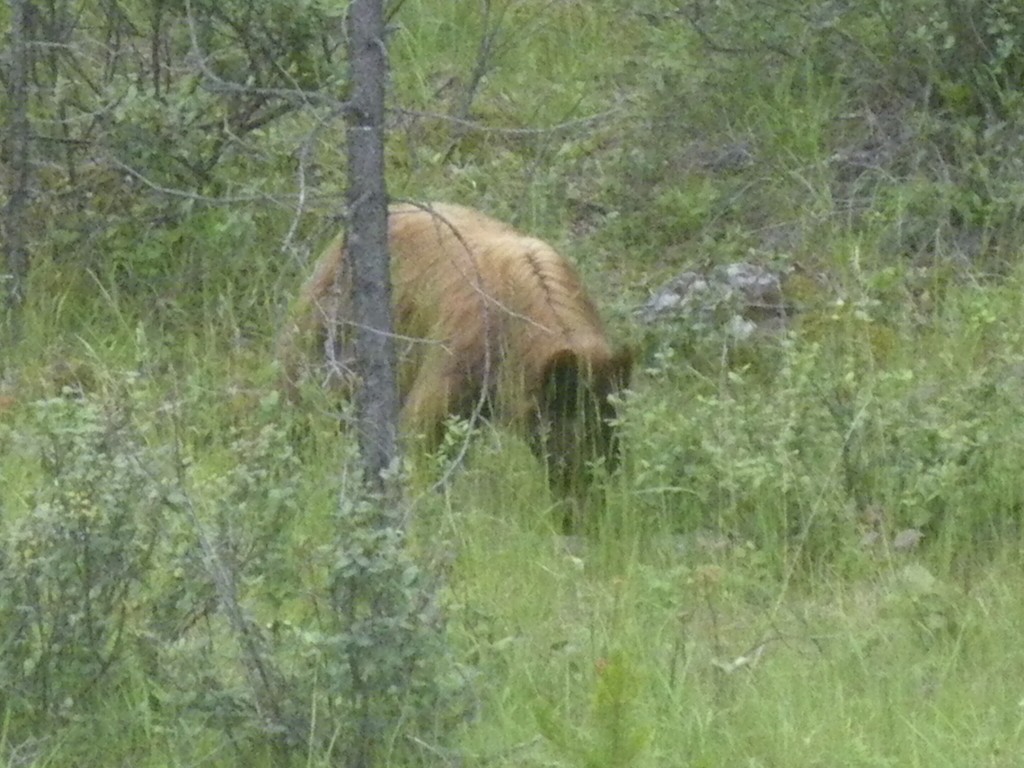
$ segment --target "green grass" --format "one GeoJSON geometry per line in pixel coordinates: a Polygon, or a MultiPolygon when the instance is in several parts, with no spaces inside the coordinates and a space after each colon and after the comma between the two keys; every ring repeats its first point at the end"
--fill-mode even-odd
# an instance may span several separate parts
{"type": "MultiPolygon", "coordinates": [[[[456,582],[467,585],[456,601],[461,613],[472,606],[487,629],[473,646],[488,684],[481,722],[466,735],[472,753],[502,765],[584,764],[564,742],[594,746],[616,724],[641,740],[643,747],[631,765],[685,764],[690,765],[1011,765],[1020,741],[1018,692],[1003,670],[1020,663],[1009,649],[1020,615],[1015,596],[1020,577],[1016,563],[989,566],[982,580],[969,585],[917,577],[928,572],[912,558],[865,557],[855,578],[826,573],[789,585],[765,566],[763,552],[738,546],[713,555],[663,545],[632,550],[627,562],[607,572],[594,551],[572,554],[500,525],[501,550],[464,548],[456,582]],[[622,665],[620,722],[604,722],[595,706],[609,662],[622,665]],[[536,739],[537,728],[552,719],[558,737],[536,739]]],[[[617,765],[609,754],[593,765],[617,765]]]]}

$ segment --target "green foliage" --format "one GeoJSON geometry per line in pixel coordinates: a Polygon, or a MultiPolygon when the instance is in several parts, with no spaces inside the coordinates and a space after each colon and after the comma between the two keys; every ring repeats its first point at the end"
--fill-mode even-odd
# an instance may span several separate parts
{"type": "Polygon", "coordinates": [[[143,588],[166,511],[160,476],[163,457],[146,447],[126,414],[96,400],[63,397],[34,403],[28,424],[11,439],[7,450],[33,464],[36,490],[24,500],[25,511],[20,514],[11,505],[5,511],[4,539],[9,543],[0,560],[0,645],[6,715],[44,729],[51,720],[80,715],[119,686],[125,673],[126,647],[131,628],[147,605],[143,588]]]}
{"type": "Polygon", "coordinates": [[[336,88],[344,82],[344,70],[341,66],[344,6],[332,0],[304,0],[300,2],[264,2],[257,6],[244,2],[200,2],[179,5],[176,11],[191,14],[189,32],[195,35],[199,50],[209,56],[208,65],[216,77],[230,84],[244,84],[266,89],[273,88],[311,90],[336,88]]]}
{"type": "Polygon", "coordinates": [[[636,133],[650,138],[620,156],[618,204],[629,213],[622,234],[662,253],[720,261],[741,258],[752,250],[828,262],[813,243],[835,231],[851,231],[877,241],[880,254],[929,263],[950,262],[1004,269],[1019,242],[1020,138],[1014,127],[1023,114],[1015,83],[1021,64],[1022,18],[1016,3],[925,0],[910,3],[788,4],[735,1],[720,3],[691,2],[653,16],[636,133]],[[690,64],[694,49],[706,58],[690,64]],[[891,209],[895,197],[903,209],[891,209]]]}
{"type": "Polygon", "coordinates": [[[327,597],[331,612],[322,616],[314,633],[306,633],[308,654],[316,660],[317,695],[322,697],[331,722],[330,740],[348,754],[374,755],[373,760],[406,765],[419,751],[414,744],[441,746],[461,716],[465,685],[447,644],[437,586],[409,553],[400,509],[381,499],[354,500],[346,493],[333,520],[335,535],[323,555],[329,559],[327,597]]]}
{"type": "Polygon", "coordinates": [[[1010,319],[1020,310],[1015,288],[964,295],[943,314],[928,319],[936,331],[913,330],[902,295],[886,296],[893,284],[880,276],[865,287],[861,298],[805,311],[798,331],[775,343],[764,339],[740,342],[697,332],[682,353],[674,346],[662,348],[646,372],[644,391],[631,401],[626,424],[636,507],[683,532],[719,530],[739,542],[749,541],[787,566],[829,563],[868,533],[888,541],[902,531],[920,531],[932,542],[941,541],[950,558],[972,557],[994,541],[1019,536],[1019,520],[1005,512],[1019,508],[1024,485],[1011,480],[1006,462],[1021,449],[1015,423],[1024,395],[1007,372],[1022,360],[1021,336],[1010,319]],[[999,349],[999,364],[987,356],[991,349],[999,349]]]}
{"type": "Polygon", "coordinates": [[[573,764],[587,768],[622,768],[635,765],[650,738],[649,730],[640,725],[636,710],[639,687],[636,669],[620,654],[614,654],[610,657],[598,659],[595,665],[595,680],[589,727],[584,730],[571,727],[553,710],[539,705],[536,711],[539,730],[553,747],[573,764]]]}
{"type": "Polygon", "coordinates": [[[830,2],[793,5],[735,0],[718,4],[713,13],[707,13],[702,2],[684,3],[679,12],[697,33],[705,49],[731,67],[767,66],[776,72],[785,70],[788,60],[812,66],[822,75],[842,77],[846,84],[861,93],[881,90],[889,96],[923,89],[961,118],[1008,117],[1015,109],[1013,93],[1024,65],[1024,14],[1013,0],[973,0],[894,2],[879,0],[843,6],[830,2]]]}
{"type": "MultiPolygon", "coordinates": [[[[517,0],[443,4],[405,0],[392,19],[391,191],[398,197],[457,199],[497,213],[556,243],[578,261],[620,337],[642,295],[679,271],[744,260],[780,267],[796,314],[777,335],[738,339],[713,320],[645,330],[647,351],[622,410],[625,467],[606,479],[602,523],[580,539],[553,536],[554,502],[524,443],[488,429],[439,494],[435,465],[412,480],[409,507],[381,508],[353,494],[343,473],[355,447],[326,395],[290,409],[275,394],[269,344],[308,259],[335,233],[345,159],[330,104],[344,95],[337,4],[191,4],[198,26],[188,26],[184,4],[108,4],[42,17],[36,86],[33,269],[23,345],[0,354],[0,575],[1,761],[21,765],[327,765],[349,756],[364,714],[381,764],[594,765],[1011,765],[1021,752],[1020,699],[1022,435],[1024,344],[1019,260],[1021,13],[1014,2],[710,3],[517,0]]],[[[466,425],[456,423],[442,457],[461,451],[466,425]]]]}
{"type": "Polygon", "coordinates": [[[767,387],[752,370],[723,371],[720,384],[696,387],[663,370],[664,384],[656,384],[655,393],[684,389],[690,392],[684,418],[671,415],[679,411],[663,394],[655,395],[651,405],[633,404],[642,409],[631,428],[636,489],[661,488],[665,498],[645,493],[647,503],[675,510],[664,522],[687,531],[710,529],[729,533],[741,541],[751,540],[782,558],[793,544],[813,561],[844,546],[849,521],[841,502],[842,488],[838,465],[843,437],[830,429],[821,395],[816,351],[782,348],[783,363],[777,377],[767,387]],[[655,431],[652,425],[673,422],[673,429],[655,431]]]}
{"type": "Polygon", "coordinates": [[[917,8],[901,9],[896,4],[879,6],[894,16],[900,29],[904,30],[916,58],[913,65],[934,89],[936,98],[953,113],[964,117],[1010,119],[1019,114],[1020,100],[1016,93],[1024,68],[1024,13],[1018,4],[1005,0],[958,0],[946,3],[921,3],[917,8]],[[908,29],[911,18],[917,27],[908,29]]]}
{"type": "MultiPolygon", "coordinates": [[[[278,3],[167,3],[162,1],[87,7],[74,15],[59,7],[37,19],[36,37],[52,41],[67,55],[38,57],[33,73],[32,121],[40,137],[32,149],[39,172],[32,199],[30,240],[34,263],[67,266],[93,276],[84,292],[76,285],[75,300],[86,303],[95,297],[96,281],[119,302],[121,311],[134,315],[151,313],[154,305],[194,316],[197,309],[208,311],[211,297],[238,297],[239,285],[259,271],[275,282],[288,259],[267,260],[262,268],[242,262],[246,239],[265,220],[278,233],[299,226],[271,200],[292,191],[256,176],[268,168],[268,154],[277,154],[279,171],[286,176],[294,169],[288,155],[315,129],[318,110],[343,98],[344,67],[339,65],[342,9],[334,2],[278,3]],[[315,101],[312,118],[294,120],[300,104],[315,101]],[[202,296],[207,306],[196,307],[194,296],[202,296]]],[[[279,241],[277,251],[291,257],[295,251],[279,241]]]]}
{"type": "MultiPolygon", "coordinates": [[[[462,716],[463,674],[449,657],[435,587],[413,557],[396,527],[374,528],[373,505],[347,507],[330,520],[330,536],[316,533],[316,521],[299,502],[299,489],[307,485],[277,397],[238,402],[243,419],[222,418],[215,429],[183,425],[181,415],[202,407],[209,394],[191,379],[183,382],[174,406],[161,406],[167,418],[152,420],[152,389],[137,378],[112,395],[66,389],[62,397],[37,401],[11,412],[14,423],[0,425],[3,474],[3,536],[11,545],[0,559],[0,604],[4,715],[12,730],[11,750],[37,751],[34,740],[57,728],[64,734],[63,753],[88,762],[97,759],[88,719],[114,709],[122,725],[116,749],[133,750],[126,737],[186,740],[172,746],[178,755],[228,740],[241,760],[284,764],[312,744],[322,756],[350,752],[366,732],[357,728],[363,714],[383,755],[413,757],[422,749],[439,749],[462,716]],[[130,719],[110,703],[134,701],[130,719]],[[296,532],[293,521],[304,518],[312,528],[296,532]]],[[[338,505],[333,493],[322,501],[328,509],[338,505]]]]}
{"type": "Polygon", "coordinates": [[[920,564],[908,564],[895,574],[883,608],[883,615],[909,623],[918,634],[922,643],[929,646],[942,642],[955,642],[962,630],[961,617],[964,612],[957,603],[955,590],[935,577],[926,567],[920,564]]]}

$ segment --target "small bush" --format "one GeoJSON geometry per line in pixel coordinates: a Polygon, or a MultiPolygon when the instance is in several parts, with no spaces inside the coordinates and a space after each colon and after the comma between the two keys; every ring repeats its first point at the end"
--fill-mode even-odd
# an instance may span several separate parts
{"type": "Polygon", "coordinates": [[[49,719],[81,712],[118,682],[127,655],[127,630],[145,605],[140,593],[162,526],[165,507],[161,455],[146,447],[124,412],[94,399],[61,397],[37,402],[32,406],[27,427],[13,438],[12,451],[34,458],[38,474],[35,492],[26,501],[23,514],[5,509],[3,537],[8,544],[0,554],[0,675],[3,679],[9,716],[25,717],[39,727],[49,719]]]}

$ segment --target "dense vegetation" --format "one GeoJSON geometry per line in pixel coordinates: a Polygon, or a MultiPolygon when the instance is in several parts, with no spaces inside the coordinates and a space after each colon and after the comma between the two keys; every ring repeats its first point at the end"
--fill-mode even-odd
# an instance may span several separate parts
{"type": "MultiPolygon", "coordinates": [[[[380,764],[551,766],[1016,766],[1024,749],[1018,626],[1024,625],[1021,512],[1024,495],[1024,274],[1021,263],[1024,181],[1024,7],[1016,0],[720,0],[501,0],[394,3],[389,188],[393,197],[470,203],[547,238],[581,265],[616,335],[632,341],[642,362],[623,415],[627,466],[607,481],[607,503],[593,531],[577,540],[558,536],[552,499],[526,447],[505,433],[483,434],[444,494],[429,489],[444,458],[411,461],[409,541],[390,538],[364,523],[372,512],[345,500],[353,448],[324,394],[296,410],[278,398],[271,342],[306,267],[337,228],[343,194],[344,2],[127,0],[79,5],[55,0],[32,15],[32,190],[26,235],[32,262],[16,339],[0,355],[0,758],[6,765],[333,765],[346,753],[355,711],[375,711],[380,764]],[[781,273],[791,317],[782,330],[740,338],[723,325],[641,324],[634,313],[652,291],[680,271],[746,261],[781,273]],[[362,608],[376,601],[393,605],[392,624],[374,625],[362,608]]],[[[7,144],[0,167],[6,196],[15,183],[7,144]]]]}

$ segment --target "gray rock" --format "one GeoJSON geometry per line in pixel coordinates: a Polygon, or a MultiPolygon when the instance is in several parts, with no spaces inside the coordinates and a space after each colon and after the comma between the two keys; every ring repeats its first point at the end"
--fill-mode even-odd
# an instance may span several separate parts
{"type": "Polygon", "coordinates": [[[781,274],[777,271],[747,262],[735,262],[715,267],[706,273],[685,271],[662,286],[635,313],[639,321],[646,324],[681,321],[692,327],[721,330],[736,338],[746,339],[760,330],[774,330],[793,313],[783,295],[781,274]]]}

